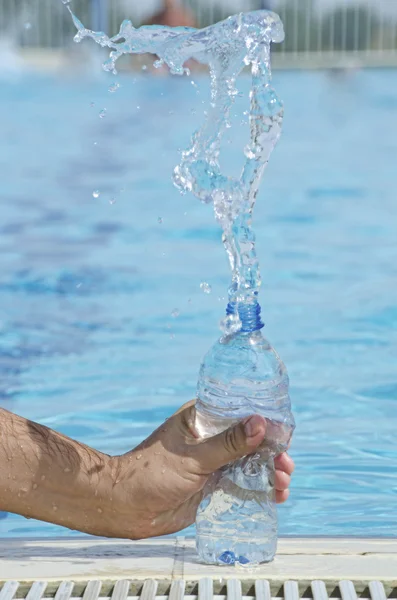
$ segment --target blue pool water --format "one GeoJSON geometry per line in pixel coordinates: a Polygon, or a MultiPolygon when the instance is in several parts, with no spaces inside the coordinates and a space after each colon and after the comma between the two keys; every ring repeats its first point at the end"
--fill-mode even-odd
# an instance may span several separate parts
{"type": "MultiPolygon", "coordinates": [[[[0,377],[1,405],[110,453],[122,453],[135,445],[184,402],[194,396],[200,359],[218,335],[218,324],[226,304],[229,269],[211,209],[189,196],[181,197],[171,184],[171,173],[190,137],[193,123],[201,119],[209,91],[206,77],[175,79],[140,76],[120,77],[121,88],[112,94],[107,91],[114,78],[68,75],[61,79],[27,75],[1,83],[0,100],[1,128],[0,169],[1,174],[0,377]],[[199,287],[203,281],[213,286],[209,295],[199,287]],[[105,119],[98,115],[106,107],[105,119]]],[[[397,79],[393,71],[357,72],[347,76],[317,73],[276,73],[275,84],[286,105],[285,132],[272,158],[256,205],[255,222],[263,278],[262,303],[267,335],[289,367],[297,429],[291,452],[297,464],[290,501],[280,509],[281,534],[391,536],[397,532],[397,235],[397,168],[397,79]]],[[[40,536],[71,535],[67,530],[9,515],[0,520],[0,536],[40,536]]],[[[243,98],[236,108],[235,126],[224,152],[224,162],[234,173],[242,164],[241,150],[246,139],[243,98]]],[[[248,78],[239,87],[247,92],[248,78]]]]}

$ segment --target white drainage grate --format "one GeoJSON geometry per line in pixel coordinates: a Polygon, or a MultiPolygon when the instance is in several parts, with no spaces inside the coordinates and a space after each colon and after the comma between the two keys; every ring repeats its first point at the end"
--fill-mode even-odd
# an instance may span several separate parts
{"type": "Polygon", "coordinates": [[[12,581],[5,582],[0,590],[0,600],[115,600],[380,600],[397,599],[397,587],[381,581],[364,582],[342,581],[333,583],[316,580],[304,582],[291,581],[243,580],[236,578],[224,580],[219,579],[204,578],[196,581],[186,581],[182,578],[171,581],[149,579],[145,581],[129,580],[104,581],[92,580],[81,582],[63,581],[58,583],[37,581],[31,584],[12,581]]]}

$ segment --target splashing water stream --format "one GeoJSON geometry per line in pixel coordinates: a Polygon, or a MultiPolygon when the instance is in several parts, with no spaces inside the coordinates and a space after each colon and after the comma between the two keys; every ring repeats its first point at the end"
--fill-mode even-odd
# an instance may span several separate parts
{"type": "Polygon", "coordinates": [[[256,304],[261,281],[255,246],[255,236],[251,226],[252,214],[261,180],[271,153],[280,136],[283,118],[283,106],[271,85],[270,48],[271,42],[281,42],[284,38],[283,26],[278,16],[270,11],[262,10],[233,16],[217,24],[201,30],[183,27],[143,26],[136,29],[129,20],[123,21],[118,34],[110,38],[104,33],[87,30],[72,11],[68,2],[67,6],[77,30],[76,43],[90,37],[100,45],[111,49],[110,56],[103,65],[104,70],[116,73],[116,62],[121,55],[150,53],[158,56],[155,67],[166,64],[174,75],[190,74],[184,65],[191,58],[209,67],[211,82],[211,102],[203,126],[194,133],[190,148],[183,152],[181,163],[174,169],[174,183],[182,193],[191,192],[204,203],[213,203],[215,215],[223,230],[223,241],[232,268],[232,284],[229,290],[228,316],[222,323],[222,329],[227,333],[238,331],[242,325],[238,314],[242,307],[256,304]],[[237,94],[236,80],[246,66],[251,66],[252,82],[250,94],[250,143],[245,149],[245,162],[239,179],[226,176],[221,171],[219,160],[222,138],[229,125],[230,112],[237,94]]]}

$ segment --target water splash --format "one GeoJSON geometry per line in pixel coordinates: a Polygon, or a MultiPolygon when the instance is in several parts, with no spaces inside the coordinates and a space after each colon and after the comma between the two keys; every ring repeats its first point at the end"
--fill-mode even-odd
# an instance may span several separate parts
{"type": "MultiPolygon", "coordinates": [[[[182,193],[190,192],[203,202],[213,204],[216,217],[223,230],[223,241],[232,269],[232,284],[229,290],[229,301],[237,316],[239,304],[256,303],[261,281],[255,246],[255,236],[251,226],[252,214],[261,180],[270,156],[280,136],[283,118],[283,106],[271,85],[270,42],[280,42],[285,38],[282,23],[275,13],[263,10],[233,16],[217,24],[201,30],[183,27],[144,26],[136,29],[129,20],[123,21],[118,34],[110,38],[104,32],[95,32],[85,28],[67,5],[77,30],[74,40],[78,43],[85,38],[91,38],[101,46],[110,48],[110,56],[103,65],[104,70],[116,73],[116,62],[121,55],[149,53],[157,55],[156,68],[166,64],[174,75],[190,74],[184,65],[191,58],[209,67],[211,81],[211,102],[202,127],[194,133],[191,145],[182,155],[181,163],[174,170],[174,183],[182,193]],[[222,138],[229,125],[230,112],[238,92],[236,82],[243,69],[250,66],[252,78],[249,116],[250,142],[245,149],[245,162],[239,179],[222,174],[219,161],[222,138]]],[[[239,322],[237,318],[223,322],[223,330],[234,330],[239,322]]]]}

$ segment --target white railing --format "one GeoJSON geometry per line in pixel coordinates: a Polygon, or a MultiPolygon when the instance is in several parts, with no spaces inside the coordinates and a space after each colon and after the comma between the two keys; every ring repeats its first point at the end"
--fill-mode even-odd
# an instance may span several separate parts
{"type": "MultiPolygon", "coordinates": [[[[277,63],[295,66],[314,64],[338,64],[357,58],[368,64],[397,64],[397,0],[184,0],[185,4],[195,13],[199,26],[203,26],[241,10],[257,9],[267,5],[278,11],[284,22],[287,40],[282,45],[275,47],[275,56],[277,63]]],[[[70,44],[74,29],[69,16],[61,0],[0,0],[0,36],[11,38],[16,45],[28,48],[63,48],[70,44]]],[[[90,27],[115,32],[123,18],[127,16],[138,22],[151,0],[73,0],[72,6],[82,21],[90,27]]],[[[153,0],[154,4],[160,5],[160,0],[153,0]]]]}

